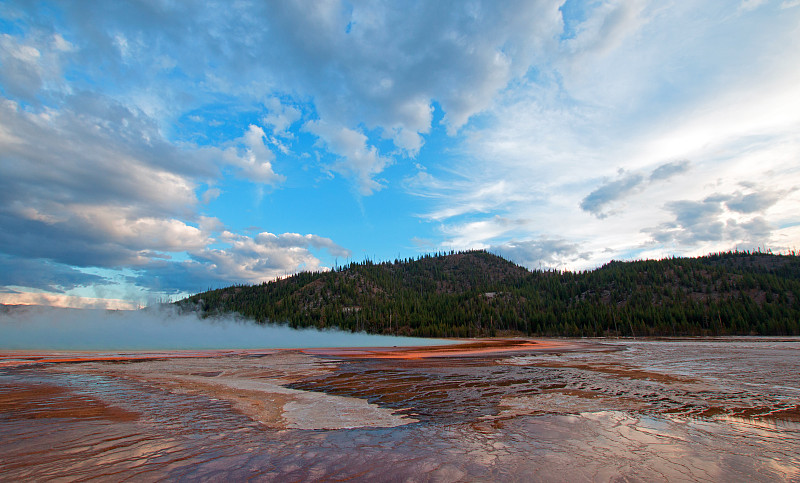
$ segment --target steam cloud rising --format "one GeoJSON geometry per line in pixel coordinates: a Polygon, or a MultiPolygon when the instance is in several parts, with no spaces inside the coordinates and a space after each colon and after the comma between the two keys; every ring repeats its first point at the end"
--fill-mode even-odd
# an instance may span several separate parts
{"type": "Polygon", "coordinates": [[[45,307],[19,307],[0,314],[0,350],[126,350],[239,349],[336,347],[365,347],[431,345],[447,343],[440,340],[385,336],[346,332],[337,330],[295,329],[281,325],[262,325],[233,316],[203,319],[196,313],[178,313],[171,307],[133,311],[119,311],[64,309],[45,307]]]}

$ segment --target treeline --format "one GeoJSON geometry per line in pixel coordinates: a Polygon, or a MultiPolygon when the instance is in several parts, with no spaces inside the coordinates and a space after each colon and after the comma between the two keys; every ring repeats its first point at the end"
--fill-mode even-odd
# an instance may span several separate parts
{"type": "Polygon", "coordinates": [[[182,307],[208,314],[235,312],[260,322],[288,323],[294,327],[335,327],[351,331],[433,337],[467,337],[518,334],[549,336],[637,336],[768,335],[800,335],[800,257],[759,252],[725,252],[697,258],[671,258],[655,261],[611,262],[596,270],[581,272],[557,271],[530,271],[485,251],[470,251],[379,263],[368,261],[340,266],[329,272],[304,273],[258,285],[239,285],[198,294],[177,303],[182,307]]]}

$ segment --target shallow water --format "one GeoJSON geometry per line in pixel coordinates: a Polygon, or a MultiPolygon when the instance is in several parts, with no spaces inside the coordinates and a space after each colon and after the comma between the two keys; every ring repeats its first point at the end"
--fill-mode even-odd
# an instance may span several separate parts
{"type": "Polygon", "coordinates": [[[605,352],[592,343],[581,350],[558,353],[533,352],[412,360],[327,357],[282,351],[260,354],[236,354],[129,362],[93,362],[6,368],[0,374],[0,480],[158,479],[299,481],[316,480],[399,481],[666,481],[800,481],[800,356],[800,340],[742,339],[705,341],[640,341],[606,342],[605,352]]]}

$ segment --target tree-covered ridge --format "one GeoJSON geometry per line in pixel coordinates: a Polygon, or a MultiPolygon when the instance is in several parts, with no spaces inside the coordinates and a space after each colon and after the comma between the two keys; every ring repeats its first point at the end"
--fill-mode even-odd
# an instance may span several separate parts
{"type": "Polygon", "coordinates": [[[483,250],[425,256],[418,259],[378,263],[367,261],[336,268],[328,272],[302,273],[256,286],[239,285],[198,294],[177,303],[185,307],[198,307],[208,314],[234,312],[264,322],[288,323],[295,327],[337,327],[347,330],[406,335],[446,337],[489,336],[510,332],[552,336],[598,336],[759,335],[800,335],[800,257],[759,252],[725,252],[702,257],[625,262],[613,261],[591,272],[530,271],[483,250]]]}

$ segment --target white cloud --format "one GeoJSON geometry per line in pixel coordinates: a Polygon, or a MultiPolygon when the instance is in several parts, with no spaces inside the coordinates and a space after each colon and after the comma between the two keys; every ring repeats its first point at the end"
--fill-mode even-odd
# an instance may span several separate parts
{"type": "MultiPolygon", "coordinates": [[[[314,235],[226,235],[222,220],[204,216],[227,200],[212,203],[225,189],[229,199],[236,194],[225,182],[233,175],[258,185],[252,188],[311,185],[331,171],[348,179],[364,197],[396,182],[390,176],[402,172],[405,190],[420,197],[420,216],[440,229],[438,244],[461,248],[505,247],[527,263],[548,260],[578,268],[639,254],[686,253],[756,240],[789,246],[796,235],[800,152],[800,59],[797,2],[783,1],[780,10],[764,3],[613,1],[583,3],[580,16],[561,18],[574,5],[558,0],[504,2],[442,2],[416,4],[327,2],[311,8],[299,3],[174,2],[170,3],[112,2],[94,10],[77,3],[8,3],[4,11],[15,27],[0,35],[0,85],[5,96],[0,107],[0,254],[43,263],[69,287],[89,280],[58,265],[137,268],[142,285],[167,289],[188,286],[192,279],[236,281],[264,278],[322,265],[314,250],[345,253],[334,241],[314,235]],[[423,148],[444,129],[451,137],[433,144],[434,153],[423,148]],[[408,170],[418,157],[428,167],[409,177],[408,170]],[[316,149],[303,149],[317,137],[316,149]]],[[[359,199],[364,213],[397,193],[387,189],[373,202],[359,199]]]]}
{"type": "Polygon", "coordinates": [[[139,252],[145,250],[179,250],[202,245],[205,238],[179,218],[190,217],[197,200],[194,193],[195,183],[188,173],[191,164],[196,176],[214,172],[213,166],[200,151],[180,150],[164,141],[145,116],[106,99],[69,97],[61,110],[30,111],[9,100],[0,103],[0,170],[4,189],[0,190],[0,221],[4,231],[0,238],[0,251],[14,254],[85,266],[117,266],[122,263],[140,263],[148,257],[139,252]]]}
{"type": "Polygon", "coordinates": [[[83,229],[99,232],[98,235],[107,241],[116,242],[135,250],[151,250],[173,252],[185,251],[204,247],[212,241],[206,233],[179,220],[137,216],[129,209],[110,206],[69,206],[73,214],[68,223],[76,223],[83,229]]]}
{"type": "Polygon", "coordinates": [[[285,233],[281,235],[275,235],[266,231],[257,235],[256,240],[259,243],[266,246],[275,246],[284,248],[311,247],[318,249],[326,249],[332,256],[345,258],[351,256],[350,251],[345,249],[334,243],[331,239],[311,234],[302,235],[295,233],[285,233]]]}
{"type": "MultiPolygon", "coordinates": [[[[557,1],[518,2],[501,9],[493,3],[438,2],[418,5],[412,10],[400,5],[359,3],[343,10],[336,1],[311,13],[299,5],[284,4],[274,12],[275,33],[281,37],[278,55],[291,61],[285,74],[296,80],[292,88],[312,95],[321,123],[359,132],[362,124],[368,129],[380,129],[386,139],[391,139],[401,155],[415,157],[432,125],[434,100],[442,107],[449,132],[454,134],[473,116],[489,106],[493,95],[525,72],[547,43],[553,42],[561,26],[557,1]]],[[[371,181],[389,164],[379,159],[383,155],[362,150],[365,155],[350,160],[342,169],[355,179],[362,194],[369,194],[379,187],[371,181]]]]}
{"type": "Polygon", "coordinates": [[[342,126],[333,125],[323,121],[311,121],[305,125],[305,129],[322,139],[329,150],[342,158],[330,168],[338,172],[354,178],[358,184],[358,190],[361,195],[367,196],[383,188],[382,184],[374,178],[392,161],[388,158],[381,156],[376,147],[368,145],[368,139],[364,134],[342,126]]]}
{"type": "Polygon", "coordinates": [[[759,7],[767,2],[767,0],[743,0],[740,5],[739,9],[746,11],[753,10],[759,7]]]}
{"type": "Polygon", "coordinates": [[[574,37],[565,42],[567,48],[574,56],[570,61],[570,66],[575,69],[581,61],[596,62],[601,62],[607,54],[621,47],[628,38],[639,30],[644,21],[642,14],[647,5],[647,1],[635,0],[633,1],[611,1],[599,3],[587,20],[580,24],[574,37]]]}
{"type": "Polygon", "coordinates": [[[225,150],[224,157],[228,163],[239,168],[242,176],[256,183],[269,184],[276,184],[284,181],[285,177],[274,172],[271,161],[276,157],[265,144],[265,133],[261,127],[251,124],[240,139],[236,141],[238,148],[230,147],[225,150]]]}
{"type": "Polygon", "coordinates": [[[216,199],[222,194],[222,190],[215,187],[211,187],[204,192],[202,196],[202,203],[207,204],[216,199]]]}
{"type": "Polygon", "coordinates": [[[302,115],[300,110],[290,105],[284,105],[277,97],[271,97],[264,103],[269,112],[263,118],[264,124],[272,126],[274,132],[278,135],[284,137],[291,137],[292,135],[288,130],[294,123],[301,119],[302,115]]]}
{"type": "Polygon", "coordinates": [[[232,283],[258,283],[303,271],[327,270],[310,249],[324,249],[332,256],[345,258],[351,256],[350,252],[327,238],[312,234],[302,235],[295,233],[274,234],[267,232],[260,233],[253,237],[225,231],[220,234],[218,242],[219,248],[205,248],[190,251],[191,259],[183,262],[167,262],[155,260],[141,270],[137,284],[147,287],[162,287],[166,290],[182,290],[193,292],[207,289],[211,282],[227,284],[232,283]]]}
{"type": "Polygon", "coordinates": [[[580,245],[559,239],[538,238],[540,239],[522,241],[512,240],[502,244],[490,246],[489,250],[498,254],[521,265],[535,269],[561,268],[564,264],[573,262],[577,258],[587,258],[588,254],[580,253],[580,245]]]}
{"type": "Polygon", "coordinates": [[[35,292],[19,292],[17,293],[0,293],[0,304],[19,305],[38,305],[69,308],[92,309],[123,310],[133,310],[138,308],[136,303],[128,300],[105,298],[82,297],[64,294],[39,293],[35,292]]]}
{"type": "Polygon", "coordinates": [[[515,229],[518,229],[521,222],[496,215],[490,218],[483,219],[450,225],[443,225],[443,231],[451,237],[443,244],[456,249],[483,248],[488,248],[491,242],[507,234],[513,233],[515,229]]]}
{"type": "Polygon", "coordinates": [[[416,156],[424,143],[422,136],[418,132],[403,128],[397,128],[393,130],[393,135],[392,137],[395,145],[404,153],[409,156],[414,157],[416,156]]]}
{"type": "Polygon", "coordinates": [[[52,44],[55,50],[62,52],[71,52],[76,50],[75,46],[71,43],[64,39],[61,34],[55,33],[52,37],[52,44]]]}
{"type": "Polygon", "coordinates": [[[503,91],[479,123],[468,126],[456,160],[435,176],[426,172],[406,181],[408,191],[434,201],[423,217],[441,223],[442,240],[496,246],[516,240],[558,239],[582,248],[564,259],[567,267],[582,268],[599,264],[613,257],[628,258],[641,253],[692,253],[699,249],[717,250],[758,239],[763,243],[774,243],[777,223],[798,223],[798,216],[789,214],[787,194],[800,183],[796,160],[800,158],[800,55],[794,47],[800,39],[794,22],[787,17],[776,23],[766,17],[721,14],[727,9],[711,5],[609,2],[589,11],[589,17],[575,28],[575,35],[536,67],[535,75],[503,91]],[[719,236],[703,235],[678,222],[674,229],[684,234],[655,243],[642,229],[675,222],[676,202],[701,199],[719,192],[769,210],[743,215],[725,210],[708,223],[720,223],[719,236]],[[742,181],[771,187],[770,193],[757,200],[740,193],[742,181]],[[522,221],[513,227],[494,224],[494,217],[522,221]],[[732,35],[745,30],[747,35],[732,35]]]}
{"type": "MultiPolygon", "coordinates": [[[[85,76],[112,86],[117,98],[135,104],[164,127],[208,97],[232,96],[244,105],[254,105],[266,98],[263,122],[273,129],[275,138],[288,137],[288,129],[303,116],[299,109],[276,98],[278,92],[311,103],[321,122],[353,131],[375,130],[395,144],[392,153],[415,158],[432,126],[434,101],[442,107],[449,132],[456,133],[473,116],[489,107],[495,94],[526,73],[533,61],[555,42],[561,28],[560,0],[517,1],[500,8],[492,2],[427,2],[410,9],[405,6],[380,3],[345,4],[336,0],[310,9],[301,4],[259,5],[204,2],[163,5],[156,9],[143,4],[114,4],[102,9],[88,9],[64,3],[57,8],[60,18],[70,19],[71,36],[83,41],[69,43],[61,33],[44,36],[56,46],[49,49],[76,57],[85,76]],[[142,88],[158,84],[159,93],[142,88]]],[[[375,177],[390,163],[381,160],[389,155],[365,151],[359,156],[349,155],[340,172],[348,172],[364,195],[379,189],[375,177]]],[[[29,99],[42,92],[41,75],[29,73],[24,67],[3,70],[20,78],[14,84],[25,89],[29,99]]],[[[245,174],[269,185],[277,179],[264,162],[272,160],[253,152],[257,160],[245,174]]],[[[288,146],[275,142],[276,149],[289,153],[288,146]]],[[[49,13],[27,6],[35,13],[46,17],[49,13]]]]}
{"type": "MultiPolygon", "coordinates": [[[[322,268],[311,250],[326,250],[334,255],[350,253],[328,239],[315,235],[281,235],[276,243],[264,235],[255,240],[228,233],[223,241],[213,236],[225,229],[219,219],[198,214],[197,186],[220,180],[225,166],[234,166],[235,173],[253,182],[273,185],[284,180],[271,166],[275,158],[263,128],[250,123],[240,138],[206,147],[168,141],[156,116],[169,116],[168,99],[175,84],[165,81],[161,97],[130,90],[117,98],[89,90],[74,93],[58,83],[64,55],[82,56],[84,60],[119,55],[119,62],[109,61],[111,73],[123,64],[134,66],[148,57],[148,36],[119,30],[113,37],[117,54],[102,50],[101,45],[74,44],[59,34],[36,33],[24,41],[3,33],[1,40],[4,89],[20,100],[0,99],[0,227],[0,253],[11,257],[6,274],[16,273],[14,280],[4,276],[2,285],[40,288],[55,291],[108,283],[106,279],[69,267],[133,268],[148,289],[174,292],[175,287],[197,286],[202,290],[210,280],[237,282],[269,278],[306,268],[322,268]],[[21,275],[21,262],[38,274],[35,280],[21,275]],[[183,263],[186,253],[198,258],[183,263]],[[46,106],[32,101],[46,99],[46,106]],[[203,277],[192,282],[190,275],[203,277]]],[[[291,138],[286,130],[302,116],[298,109],[273,104],[275,117],[267,117],[276,135],[291,138]]],[[[96,302],[70,294],[59,298],[18,293],[13,299],[21,303],[32,300],[55,305],[92,305],[96,302]]],[[[168,52],[154,52],[153,66],[167,70],[175,66],[168,52]]],[[[223,192],[213,185],[201,195],[206,204],[223,192]]],[[[133,78],[149,69],[130,72],[133,78]]]]}

